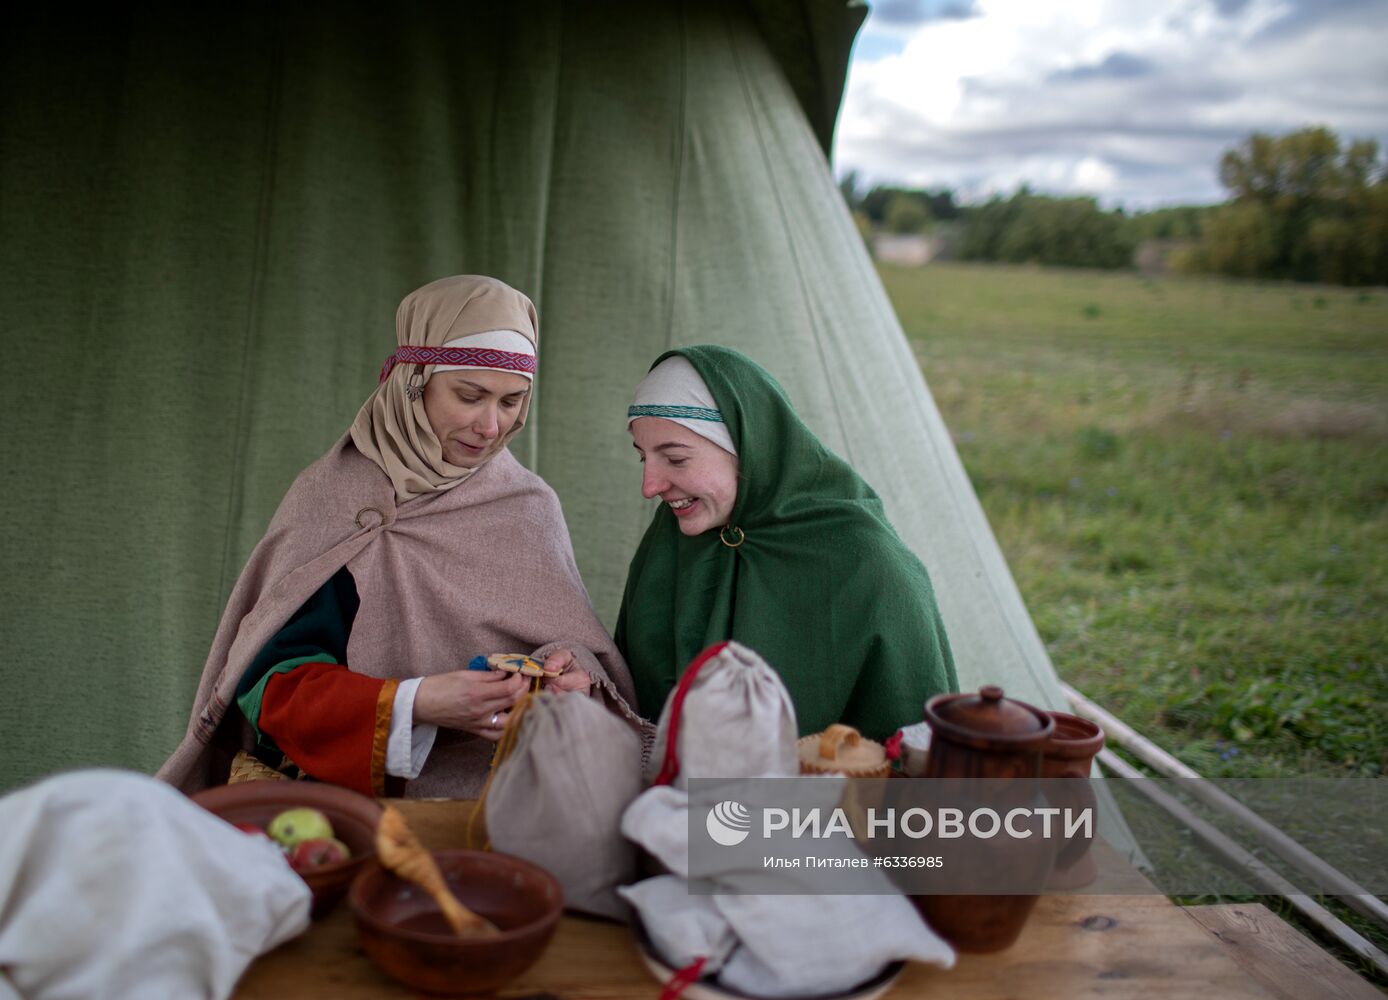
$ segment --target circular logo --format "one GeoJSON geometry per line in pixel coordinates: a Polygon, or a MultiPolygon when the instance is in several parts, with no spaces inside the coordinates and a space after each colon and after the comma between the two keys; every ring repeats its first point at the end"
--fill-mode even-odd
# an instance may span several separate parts
{"type": "Polygon", "coordinates": [[[749,813],[745,806],[735,801],[729,800],[720,803],[709,810],[705,826],[711,838],[721,846],[734,846],[745,840],[749,834],[751,823],[749,813]]]}

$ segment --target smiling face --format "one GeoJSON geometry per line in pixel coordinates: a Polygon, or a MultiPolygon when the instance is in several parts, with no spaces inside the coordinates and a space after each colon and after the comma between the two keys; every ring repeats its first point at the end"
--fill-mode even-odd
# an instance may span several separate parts
{"type": "Polygon", "coordinates": [[[522,375],[497,371],[455,370],[434,373],[426,384],[423,399],[426,414],[433,432],[440,442],[445,460],[453,465],[465,468],[475,468],[491,455],[497,444],[514,426],[530,388],[530,381],[522,375]]]}
{"type": "Polygon", "coordinates": [[[682,534],[694,535],[727,525],[737,495],[738,479],[738,458],[717,445],[681,425],[662,418],[642,417],[632,422],[630,430],[644,466],[642,493],[648,499],[659,497],[675,515],[682,534]]]}

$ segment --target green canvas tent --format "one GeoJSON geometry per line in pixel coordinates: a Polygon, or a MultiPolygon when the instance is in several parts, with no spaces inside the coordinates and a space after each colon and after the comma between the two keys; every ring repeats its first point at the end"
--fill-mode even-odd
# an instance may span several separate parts
{"type": "Polygon", "coordinates": [[[861,8],[829,1],[552,3],[133,5],[86,14],[30,6],[7,11],[0,46],[0,287],[8,378],[3,396],[4,573],[0,583],[2,790],[60,768],[99,763],[152,771],[180,738],[206,651],[231,583],[293,476],[343,432],[393,344],[393,307],[406,291],[445,273],[491,273],[530,293],[540,307],[542,375],[531,421],[514,450],[559,491],[594,604],[611,625],[630,556],[651,514],[623,423],[630,390],[655,356],[672,345],[712,341],[742,348],[780,378],[810,425],[878,489],[898,530],[931,570],[965,687],[991,681],[1036,704],[1063,706],[1056,679],[941,419],[830,174],[826,153],[861,8]]]}

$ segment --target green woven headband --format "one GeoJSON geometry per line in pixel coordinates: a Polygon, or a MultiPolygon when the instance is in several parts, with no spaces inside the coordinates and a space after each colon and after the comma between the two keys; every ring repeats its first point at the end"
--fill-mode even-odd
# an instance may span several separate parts
{"type": "Polygon", "coordinates": [[[670,419],[688,419],[712,421],[722,423],[723,419],[718,409],[693,406],[665,405],[634,405],[629,407],[627,414],[629,420],[641,417],[656,417],[670,419]]]}

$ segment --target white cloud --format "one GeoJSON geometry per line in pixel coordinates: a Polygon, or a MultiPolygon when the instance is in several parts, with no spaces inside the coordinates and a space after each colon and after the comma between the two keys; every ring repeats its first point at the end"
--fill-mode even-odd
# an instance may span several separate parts
{"type": "Polygon", "coordinates": [[[1312,124],[1326,124],[1348,138],[1372,137],[1388,146],[1388,6],[1375,0],[1074,0],[1063,4],[1022,0],[976,0],[969,17],[939,15],[939,5],[921,4],[914,23],[911,4],[895,4],[890,22],[880,23],[870,14],[852,64],[836,141],[835,166],[840,175],[854,169],[865,181],[952,187],[968,198],[1008,192],[1024,181],[1041,191],[1097,195],[1106,203],[1132,207],[1222,200],[1215,170],[1221,153],[1252,131],[1284,132],[1312,124]]]}

